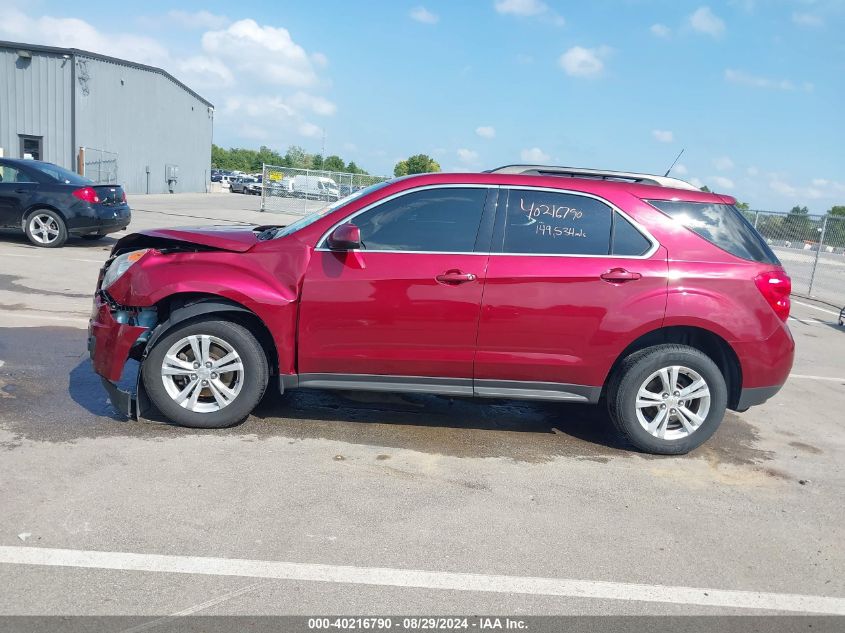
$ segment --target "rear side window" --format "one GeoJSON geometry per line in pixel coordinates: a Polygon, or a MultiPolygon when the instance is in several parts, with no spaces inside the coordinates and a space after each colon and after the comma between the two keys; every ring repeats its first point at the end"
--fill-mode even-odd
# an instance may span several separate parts
{"type": "Polygon", "coordinates": [[[571,194],[543,191],[511,189],[506,219],[503,252],[517,254],[584,255],[607,255],[610,251],[611,232],[613,211],[609,206],[593,198],[571,194]]]}
{"type": "Polygon", "coordinates": [[[351,221],[360,228],[363,248],[367,250],[445,252],[473,252],[487,193],[485,188],[435,188],[410,193],[387,201],[355,217],[351,221]]]}
{"type": "Polygon", "coordinates": [[[624,217],[618,213],[614,213],[614,220],[612,250],[612,254],[618,256],[640,256],[645,254],[650,249],[652,245],[650,241],[624,217]]]}
{"type": "Polygon", "coordinates": [[[649,203],[697,234],[718,247],[740,258],[761,263],[780,265],[780,262],[756,230],[734,207],[729,205],[675,201],[649,201],[649,203]]]}

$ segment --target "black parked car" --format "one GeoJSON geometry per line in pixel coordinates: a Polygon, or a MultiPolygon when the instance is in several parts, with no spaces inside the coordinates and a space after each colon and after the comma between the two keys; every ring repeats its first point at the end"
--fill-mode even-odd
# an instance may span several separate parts
{"type": "Polygon", "coordinates": [[[98,185],[75,173],[53,164],[41,161],[0,158],[0,228],[15,228],[23,230],[33,244],[40,247],[60,247],[71,234],[92,240],[125,229],[131,221],[131,214],[123,188],[119,185],[98,185]]]}

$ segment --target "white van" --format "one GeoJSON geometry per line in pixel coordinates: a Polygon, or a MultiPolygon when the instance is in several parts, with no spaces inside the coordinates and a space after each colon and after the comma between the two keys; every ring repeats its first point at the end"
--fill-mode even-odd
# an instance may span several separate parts
{"type": "Polygon", "coordinates": [[[318,199],[322,200],[335,201],[340,198],[339,188],[336,182],[330,178],[317,176],[303,175],[296,175],[291,180],[291,192],[293,196],[297,197],[318,199]]]}

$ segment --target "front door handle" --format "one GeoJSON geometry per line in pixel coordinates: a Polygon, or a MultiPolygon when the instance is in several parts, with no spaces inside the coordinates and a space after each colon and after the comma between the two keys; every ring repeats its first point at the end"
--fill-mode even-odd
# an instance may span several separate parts
{"type": "Polygon", "coordinates": [[[459,284],[476,281],[477,276],[472,273],[464,273],[459,270],[450,270],[436,276],[436,281],[446,284],[459,284]]]}
{"type": "Polygon", "coordinates": [[[16,194],[17,193],[28,193],[29,191],[29,189],[23,188],[19,188],[15,189],[16,194]]]}
{"type": "Polygon", "coordinates": [[[637,272],[631,272],[621,268],[614,268],[600,275],[603,280],[613,283],[621,283],[640,279],[642,275],[637,272]]]}

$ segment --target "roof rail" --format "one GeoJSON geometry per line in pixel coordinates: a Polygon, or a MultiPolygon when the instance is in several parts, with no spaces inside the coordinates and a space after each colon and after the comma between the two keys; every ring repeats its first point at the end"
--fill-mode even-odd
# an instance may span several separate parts
{"type": "Polygon", "coordinates": [[[533,175],[596,179],[652,185],[697,191],[700,189],[685,181],[669,177],[638,173],[568,167],[537,165],[525,165],[518,164],[504,166],[487,171],[490,173],[533,175]]]}

